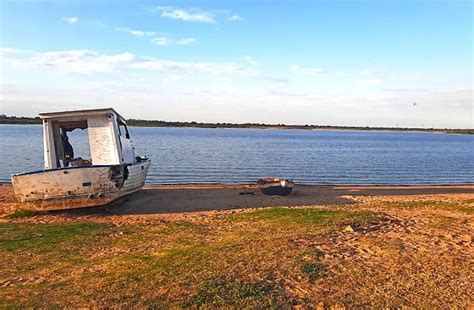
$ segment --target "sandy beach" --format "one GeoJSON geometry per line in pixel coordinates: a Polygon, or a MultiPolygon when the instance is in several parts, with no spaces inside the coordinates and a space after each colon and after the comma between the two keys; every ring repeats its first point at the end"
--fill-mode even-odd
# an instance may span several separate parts
{"type": "MultiPolygon", "coordinates": [[[[285,206],[289,207],[315,205],[341,205],[354,203],[351,198],[360,196],[423,195],[462,194],[474,194],[474,185],[436,186],[333,186],[311,185],[296,185],[291,196],[267,196],[262,194],[257,185],[236,184],[222,185],[152,185],[146,186],[140,191],[105,207],[90,208],[62,211],[55,213],[92,215],[96,214],[125,215],[138,215],[171,214],[201,211],[222,211],[227,210],[285,206]]],[[[1,213],[5,214],[21,208],[21,204],[17,203],[11,185],[3,184],[0,188],[1,213]]]]}
{"type": "Polygon", "coordinates": [[[296,186],[292,195],[285,197],[271,197],[262,195],[257,187],[250,185],[198,185],[148,186],[132,196],[104,207],[42,213],[22,212],[10,185],[0,185],[0,253],[4,258],[0,264],[0,298],[2,306],[13,307],[189,307],[226,308],[255,307],[290,307],[317,308],[340,307],[403,307],[428,308],[469,307],[474,304],[472,297],[473,283],[474,186],[296,186]]]}

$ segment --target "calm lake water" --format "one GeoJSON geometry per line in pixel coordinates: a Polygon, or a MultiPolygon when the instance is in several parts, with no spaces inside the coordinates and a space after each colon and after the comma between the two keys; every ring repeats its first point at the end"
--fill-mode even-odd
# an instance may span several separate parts
{"type": "MultiPolygon", "coordinates": [[[[293,179],[298,183],[319,184],[474,184],[474,136],[411,132],[268,130],[238,129],[158,128],[131,127],[130,130],[137,154],[147,155],[153,162],[146,182],[152,184],[191,183],[226,183],[255,182],[259,177],[278,176],[293,179]]],[[[10,182],[10,174],[41,169],[43,165],[42,127],[31,125],[0,125],[0,182],[10,182]]],[[[75,149],[75,156],[88,157],[86,130],[71,133],[70,140],[75,149]]]]}

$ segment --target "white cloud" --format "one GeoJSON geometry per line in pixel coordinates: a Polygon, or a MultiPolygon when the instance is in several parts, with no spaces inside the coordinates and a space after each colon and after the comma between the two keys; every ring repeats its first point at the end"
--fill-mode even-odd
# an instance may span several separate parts
{"type": "Polygon", "coordinates": [[[291,65],[290,67],[293,72],[307,74],[324,74],[328,72],[324,69],[315,67],[302,67],[298,65],[291,65]]]}
{"type": "Polygon", "coordinates": [[[130,30],[129,33],[135,36],[144,36],[145,34],[145,32],[136,30],[130,30]]]}
{"type": "Polygon", "coordinates": [[[69,51],[57,51],[40,53],[28,58],[10,59],[11,63],[29,67],[37,67],[45,69],[86,74],[93,72],[108,72],[114,70],[119,66],[134,61],[135,56],[129,53],[118,54],[116,55],[104,56],[88,50],[71,50],[69,51]]]}
{"type": "Polygon", "coordinates": [[[176,74],[172,74],[170,75],[165,78],[164,79],[165,82],[172,82],[181,80],[185,78],[186,76],[187,75],[176,74]]]}
{"type": "Polygon", "coordinates": [[[363,84],[374,85],[379,85],[384,83],[384,80],[378,76],[377,72],[373,71],[375,70],[363,69],[365,70],[361,70],[359,73],[363,78],[359,82],[363,84]]]}
{"type": "Polygon", "coordinates": [[[161,16],[169,18],[192,22],[203,23],[208,23],[212,24],[216,23],[213,13],[197,8],[192,8],[188,9],[172,7],[157,7],[156,9],[161,12],[161,16]]]}
{"type": "Polygon", "coordinates": [[[155,32],[147,31],[136,30],[125,27],[119,27],[117,28],[113,28],[115,29],[113,30],[126,32],[134,36],[138,37],[147,36],[151,36],[156,34],[155,32]]]}
{"type": "Polygon", "coordinates": [[[308,94],[304,93],[293,92],[289,92],[284,90],[282,91],[281,89],[275,90],[276,89],[272,89],[268,91],[268,94],[277,96],[290,97],[308,97],[308,94]]]}
{"type": "Polygon", "coordinates": [[[231,22],[240,21],[244,19],[241,16],[237,15],[233,15],[227,19],[227,21],[231,22]]]}
{"type": "Polygon", "coordinates": [[[265,81],[277,84],[288,84],[288,82],[289,82],[287,78],[276,77],[272,76],[261,76],[256,78],[263,81],[265,81]]]}
{"type": "Polygon", "coordinates": [[[131,67],[135,68],[151,70],[155,70],[159,71],[164,70],[182,72],[201,72],[214,74],[233,73],[242,73],[247,72],[238,66],[238,65],[230,63],[217,63],[195,62],[181,62],[157,59],[152,58],[148,58],[138,62],[133,63],[131,67]]]}
{"type": "Polygon", "coordinates": [[[361,82],[365,84],[374,85],[379,85],[383,83],[384,81],[383,79],[377,78],[369,78],[367,79],[366,79],[362,81],[361,82]]]}
{"type": "Polygon", "coordinates": [[[408,88],[387,88],[385,89],[381,89],[384,91],[398,93],[425,93],[430,91],[426,89],[408,88]]]}
{"type": "Polygon", "coordinates": [[[359,73],[364,76],[370,76],[374,75],[375,72],[373,70],[363,69],[365,70],[361,70],[359,73]]]}
{"type": "Polygon", "coordinates": [[[102,55],[92,51],[86,50],[70,50],[66,51],[56,51],[39,53],[27,58],[4,58],[12,64],[25,67],[33,67],[48,70],[74,73],[87,74],[98,72],[110,72],[120,70],[131,70],[168,71],[174,74],[184,74],[192,72],[196,72],[214,74],[242,74],[252,76],[259,74],[256,70],[244,68],[234,63],[191,62],[182,62],[170,60],[166,60],[149,57],[139,57],[127,52],[114,55],[102,55]]]}
{"type": "Polygon", "coordinates": [[[253,57],[249,56],[245,56],[244,59],[245,61],[254,66],[259,64],[260,62],[254,59],[253,57]]]}
{"type": "Polygon", "coordinates": [[[78,23],[79,19],[78,17],[74,16],[70,17],[62,17],[61,20],[69,24],[74,24],[78,23]]]}
{"type": "Polygon", "coordinates": [[[12,48],[4,47],[0,47],[0,55],[3,54],[7,54],[7,53],[11,54],[16,53],[26,53],[31,52],[31,50],[23,49],[12,48]]]}
{"type": "Polygon", "coordinates": [[[173,82],[178,76],[160,76],[155,80],[116,80],[114,75],[114,80],[81,83],[81,81],[67,85],[30,85],[9,83],[2,85],[2,113],[9,115],[34,115],[45,110],[65,110],[102,107],[105,102],[112,102],[118,111],[130,118],[201,121],[206,122],[256,122],[296,124],[319,124],[373,126],[419,127],[422,123],[426,127],[453,128],[473,128],[472,117],[472,89],[461,91],[454,90],[434,91],[429,94],[419,94],[414,99],[412,93],[405,97],[398,94],[394,97],[369,96],[359,93],[343,93],[319,94],[306,93],[302,90],[277,87],[275,91],[264,89],[253,91],[247,88],[237,88],[234,83],[232,88],[218,88],[210,83],[183,89],[183,85],[190,76],[185,76],[183,81],[173,82]],[[418,103],[416,109],[411,105],[412,101],[418,103]],[[308,111],[318,111],[321,113],[308,113],[308,111]]]}
{"type": "Polygon", "coordinates": [[[185,38],[181,39],[175,42],[179,45],[190,45],[195,43],[198,41],[194,38],[185,38]]]}
{"type": "Polygon", "coordinates": [[[169,39],[166,37],[156,37],[151,40],[151,44],[152,43],[159,46],[163,46],[168,44],[169,43],[169,39]]]}

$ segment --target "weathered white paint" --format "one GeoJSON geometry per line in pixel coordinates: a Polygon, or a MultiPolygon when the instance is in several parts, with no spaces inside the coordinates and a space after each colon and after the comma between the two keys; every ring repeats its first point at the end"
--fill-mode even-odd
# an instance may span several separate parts
{"type": "Polygon", "coordinates": [[[109,178],[110,167],[94,167],[90,167],[63,169],[47,170],[43,172],[13,176],[12,181],[15,192],[22,201],[27,201],[65,197],[73,195],[85,195],[93,193],[98,193],[104,191],[112,191],[115,186],[114,182],[109,178]],[[91,186],[83,186],[87,183],[91,183],[91,186]]]}
{"type": "Polygon", "coordinates": [[[56,168],[56,155],[54,143],[54,139],[52,122],[46,121],[43,122],[44,140],[44,168],[47,169],[51,169],[56,168]]]}
{"type": "Polygon", "coordinates": [[[54,113],[44,113],[39,115],[43,119],[44,137],[44,161],[45,171],[14,175],[12,177],[12,181],[15,192],[21,201],[25,203],[23,207],[36,210],[49,210],[102,205],[120,197],[139,190],[144,184],[150,164],[149,160],[137,162],[133,153],[133,147],[130,139],[121,140],[118,126],[118,122],[126,124],[124,119],[112,109],[98,109],[92,110],[71,111],[54,113]],[[66,130],[73,128],[88,128],[92,165],[76,167],[62,167],[61,160],[64,158],[60,127],[66,130]],[[124,160],[124,150],[129,156],[124,160]]]}
{"type": "Polygon", "coordinates": [[[113,114],[109,125],[110,125],[111,129],[110,129],[113,134],[112,136],[114,145],[117,149],[119,161],[120,163],[124,163],[123,156],[123,152],[121,147],[119,134],[118,123],[117,123],[120,117],[119,118],[118,114],[113,114]]]}
{"type": "Polygon", "coordinates": [[[125,181],[123,186],[122,191],[128,192],[132,192],[137,190],[144,186],[147,173],[150,165],[150,161],[142,162],[127,166],[129,173],[128,177],[125,181]]]}
{"type": "Polygon", "coordinates": [[[71,120],[76,120],[80,118],[103,114],[113,114],[117,116],[117,118],[125,122],[125,119],[121,116],[112,108],[102,108],[100,109],[95,109],[79,110],[69,111],[53,112],[41,113],[39,114],[40,118],[44,119],[59,118],[71,120]]]}
{"type": "Polygon", "coordinates": [[[150,164],[149,160],[126,166],[121,165],[111,166],[94,166],[51,170],[37,173],[11,176],[15,194],[19,197],[21,202],[29,202],[24,207],[28,209],[37,210],[45,210],[66,209],[74,207],[81,207],[105,204],[113,200],[134,192],[143,187],[150,164]],[[118,169],[125,166],[129,173],[124,173],[125,170],[118,169]],[[79,199],[80,205],[76,204],[79,199]],[[122,179],[127,175],[125,180],[122,179]],[[53,203],[57,201],[60,203],[53,203]]]}
{"type": "Polygon", "coordinates": [[[99,116],[94,116],[87,119],[89,139],[92,161],[93,165],[116,164],[121,164],[122,162],[120,152],[120,146],[116,143],[114,126],[112,120],[115,120],[108,117],[112,115],[97,115],[99,116]]]}

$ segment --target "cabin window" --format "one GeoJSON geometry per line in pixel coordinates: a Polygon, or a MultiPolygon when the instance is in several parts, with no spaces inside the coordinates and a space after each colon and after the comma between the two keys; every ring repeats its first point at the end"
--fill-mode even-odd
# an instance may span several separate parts
{"type": "Polygon", "coordinates": [[[49,120],[45,128],[45,138],[46,152],[49,152],[48,157],[45,161],[45,167],[48,169],[87,166],[94,165],[113,165],[125,163],[133,163],[133,149],[125,123],[119,127],[116,122],[117,118],[109,115],[94,114],[80,117],[70,116],[62,116],[57,119],[49,120]],[[117,136],[119,130],[122,135],[117,136]]]}
{"type": "Polygon", "coordinates": [[[74,149],[75,150],[74,155],[74,159],[78,158],[90,161],[91,155],[90,145],[89,144],[88,130],[87,128],[85,129],[76,129],[68,133],[70,142],[74,149]]]}
{"type": "Polygon", "coordinates": [[[119,129],[120,137],[120,143],[122,154],[122,158],[121,158],[123,163],[131,164],[135,162],[134,150],[132,144],[131,145],[130,135],[128,131],[128,129],[125,123],[119,121],[118,125],[119,129]]]}
{"type": "Polygon", "coordinates": [[[57,139],[56,148],[57,167],[75,167],[92,165],[91,154],[87,126],[87,122],[79,123],[74,122],[67,123],[59,122],[55,125],[59,128],[59,139],[57,139]]]}
{"type": "Polygon", "coordinates": [[[126,138],[126,139],[130,139],[130,137],[127,126],[123,123],[119,123],[119,130],[120,136],[126,138]]]}

